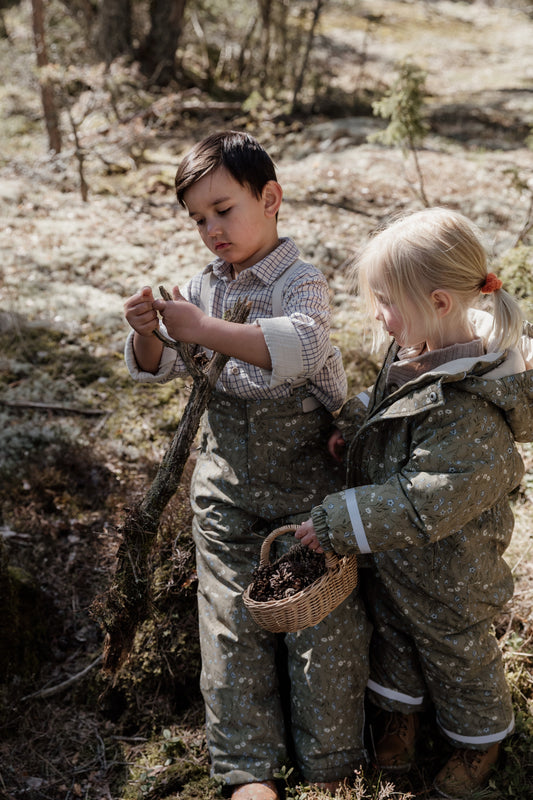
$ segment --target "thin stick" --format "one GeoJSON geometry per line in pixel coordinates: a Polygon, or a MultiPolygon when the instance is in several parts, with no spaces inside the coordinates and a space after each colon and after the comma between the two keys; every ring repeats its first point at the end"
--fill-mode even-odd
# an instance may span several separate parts
{"type": "Polygon", "coordinates": [[[68,688],[80,680],[97,665],[101,663],[103,659],[103,655],[101,653],[94,661],[81,671],[59,684],[48,688],[39,690],[31,694],[25,696],[20,699],[23,701],[36,698],[43,698],[52,696],[61,692],[68,688]]]}
{"type": "Polygon", "coordinates": [[[0,404],[8,407],[17,408],[25,408],[41,410],[47,410],[72,414],[79,414],[88,416],[99,415],[104,415],[109,413],[108,411],[99,409],[83,408],[60,404],[49,403],[33,401],[9,401],[4,399],[0,399],[0,404]]]}

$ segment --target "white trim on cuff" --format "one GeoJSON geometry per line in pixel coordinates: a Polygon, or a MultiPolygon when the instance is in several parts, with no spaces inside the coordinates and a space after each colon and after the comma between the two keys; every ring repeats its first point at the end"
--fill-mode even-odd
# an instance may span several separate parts
{"type": "Polygon", "coordinates": [[[346,504],[352,527],[359,549],[362,554],[366,554],[371,553],[371,549],[367,539],[366,535],[359,511],[356,497],[355,488],[351,488],[345,491],[346,504]]]}
{"type": "Polygon", "coordinates": [[[368,407],[370,400],[371,395],[368,392],[364,391],[357,395],[357,397],[364,406],[365,408],[369,408],[368,407]]]}
{"type": "MultiPolygon", "coordinates": [[[[131,376],[135,380],[140,382],[155,383],[164,382],[170,374],[176,362],[177,356],[176,351],[168,347],[163,347],[162,355],[157,373],[152,373],[141,370],[136,360],[133,348],[134,331],[131,331],[127,338],[124,352],[126,365],[131,376]]],[[[162,332],[166,334],[166,330],[162,329],[162,332]]]]}

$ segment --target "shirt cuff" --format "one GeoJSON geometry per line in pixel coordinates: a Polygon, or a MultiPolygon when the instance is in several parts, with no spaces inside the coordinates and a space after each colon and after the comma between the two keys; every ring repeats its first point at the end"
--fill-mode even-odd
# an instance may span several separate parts
{"type": "Polygon", "coordinates": [[[294,325],[288,317],[277,317],[273,318],[261,318],[254,321],[261,327],[271,359],[272,365],[272,371],[263,370],[264,377],[269,387],[273,388],[281,384],[294,381],[301,377],[305,377],[304,372],[303,354],[300,340],[294,325]]]}
{"type": "Polygon", "coordinates": [[[135,357],[133,346],[134,331],[131,331],[127,338],[124,352],[126,365],[131,376],[135,380],[141,382],[154,383],[158,383],[166,381],[172,373],[176,362],[177,354],[172,348],[164,347],[158,369],[156,373],[147,372],[140,369],[135,357]]]}

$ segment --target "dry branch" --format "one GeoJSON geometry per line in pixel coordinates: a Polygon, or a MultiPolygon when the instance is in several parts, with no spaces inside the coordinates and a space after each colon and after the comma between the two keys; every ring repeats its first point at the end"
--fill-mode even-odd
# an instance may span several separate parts
{"type": "Polygon", "coordinates": [[[61,412],[69,414],[78,414],[87,416],[104,415],[110,413],[105,410],[89,408],[85,408],[61,404],[24,400],[26,401],[9,401],[4,399],[0,399],[0,404],[12,408],[22,408],[48,411],[61,412]]]}
{"type": "MultiPolygon", "coordinates": [[[[118,561],[113,583],[103,598],[95,600],[92,607],[93,615],[99,619],[106,633],[103,657],[103,669],[113,675],[118,671],[129,655],[138,626],[147,618],[150,608],[150,557],[162,512],[177,489],[203,414],[220,373],[229,357],[216,352],[203,366],[193,358],[191,346],[168,339],[157,332],[157,336],[167,345],[177,350],[193,377],[192,391],[173,439],[161,462],[156,475],[143,500],[135,507],[129,511],[120,529],[122,541],[117,554],[118,561]]],[[[243,323],[248,318],[250,305],[245,301],[239,301],[227,315],[229,321],[243,323]]],[[[169,293],[160,286],[162,297],[169,300],[169,293]]]]}
{"type": "Polygon", "coordinates": [[[69,688],[80,680],[102,661],[102,655],[100,655],[88,665],[82,670],[59,684],[39,690],[28,695],[22,697],[21,701],[37,698],[45,698],[59,693],[69,688]]]}

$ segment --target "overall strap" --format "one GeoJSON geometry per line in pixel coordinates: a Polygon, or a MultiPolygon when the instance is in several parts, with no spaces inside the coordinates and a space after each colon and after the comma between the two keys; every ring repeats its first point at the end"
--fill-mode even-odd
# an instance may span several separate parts
{"type": "Polygon", "coordinates": [[[202,274],[200,292],[200,299],[199,308],[205,313],[210,316],[211,314],[211,303],[210,303],[212,291],[215,281],[215,277],[212,269],[207,273],[202,274]]]}
{"type": "MultiPolygon", "coordinates": [[[[273,283],[271,300],[273,317],[283,316],[283,308],[282,304],[283,294],[286,285],[293,272],[304,263],[299,257],[283,271],[273,283]]],[[[211,298],[216,279],[212,269],[208,272],[203,274],[201,280],[199,308],[205,313],[211,315],[211,298]]]]}

